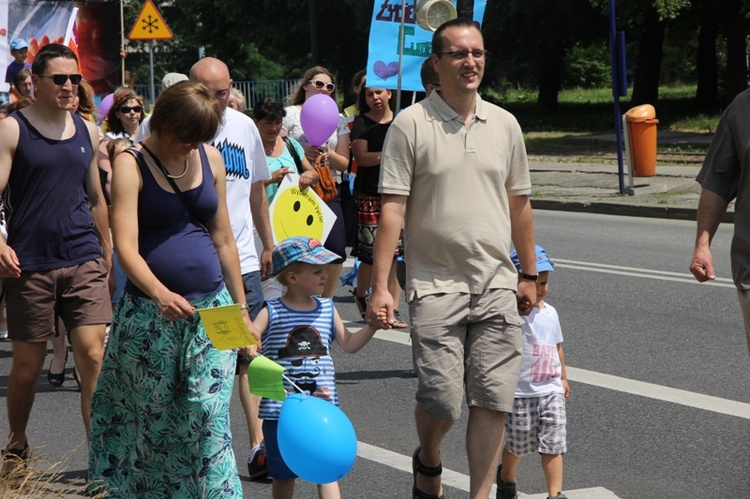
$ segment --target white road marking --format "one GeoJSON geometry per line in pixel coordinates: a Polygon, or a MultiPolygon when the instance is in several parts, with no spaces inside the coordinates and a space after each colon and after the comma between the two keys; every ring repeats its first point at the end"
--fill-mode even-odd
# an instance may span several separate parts
{"type": "MultiPolygon", "coordinates": [[[[717,413],[750,420],[750,404],[650,383],[611,375],[593,371],[567,366],[568,380],[617,391],[668,402],[717,413]]],[[[375,338],[405,345],[410,345],[410,337],[407,331],[382,330],[375,333],[375,338]]],[[[346,322],[352,333],[361,328],[362,323],[354,322],[346,322]]]]}
{"type": "Polygon", "coordinates": [[[732,279],[719,277],[712,281],[700,283],[690,274],[639,268],[578,261],[573,260],[555,259],[555,267],[603,273],[660,280],[719,287],[735,288],[732,279]]]}
{"type": "MultiPolygon", "coordinates": [[[[395,452],[358,441],[358,447],[357,456],[407,473],[412,475],[412,458],[395,452]]],[[[601,487],[575,490],[566,490],[565,494],[571,499],[615,499],[619,497],[610,491],[601,487]]],[[[443,468],[442,481],[443,485],[458,489],[466,492],[470,492],[469,476],[444,467],[443,468]]],[[[531,495],[519,494],[519,498],[542,499],[547,497],[547,493],[531,495]]],[[[490,497],[495,497],[497,486],[493,485],[490,497]]]]}

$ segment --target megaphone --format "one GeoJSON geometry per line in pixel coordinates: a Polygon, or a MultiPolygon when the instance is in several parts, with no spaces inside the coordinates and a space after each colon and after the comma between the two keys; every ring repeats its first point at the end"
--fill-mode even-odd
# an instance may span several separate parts
{"type": "Polygon", "coordinates": [[[448,21],[457,18],[457,11],[453,3],[447,0],[419,0],[416,10],[416,22],[422,28],[434,32],[439,26],[448,21]]]}

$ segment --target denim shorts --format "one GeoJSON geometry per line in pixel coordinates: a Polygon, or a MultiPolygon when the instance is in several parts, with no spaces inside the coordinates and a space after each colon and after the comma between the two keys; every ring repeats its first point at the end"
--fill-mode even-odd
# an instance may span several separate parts
{"type": "Polygon", "coordinates": [[[264,419],[262,426],[267,457],[268,473],[268,477],[279,480],[295,479],[298,476],[291,471],[282,458],[278,444],[277,434],[278,430],[278,420],[272,420],[264,419]]]}

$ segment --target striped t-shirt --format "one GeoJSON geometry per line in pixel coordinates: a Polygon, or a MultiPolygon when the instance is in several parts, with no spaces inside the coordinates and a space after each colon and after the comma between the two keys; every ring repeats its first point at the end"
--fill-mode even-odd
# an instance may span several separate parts
{"type": "MultiPolygon", "coordinates": [[[[309,311],[297,311],[288,307],[279,299],[268,301],[269,325],[262,337],[261,354],[277,362],[285,368],[285,376],[293,381],[303,392],[339,405],[335,384],[335,373],[330,349],[335,337],[334,328],[334,308],[332,300],[315,297],[318,303],[316,309],[309,311]]],[[[263,398],[260,405],[259,418],[277,421],[282,402],[263,398]]],[[[285,378],[284,383],[285,390],[290,394],[300,392],[285,378]]]]}

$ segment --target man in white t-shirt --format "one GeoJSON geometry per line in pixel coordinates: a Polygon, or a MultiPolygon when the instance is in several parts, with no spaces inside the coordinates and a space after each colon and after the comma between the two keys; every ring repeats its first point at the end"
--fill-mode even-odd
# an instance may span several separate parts
{"type": "MultiPolygon", "coordinates": [[[[242,113],[227,107],[232,86],[228,66],[218,59],[207,57],[194,64],[189,73],[190,80],[203,83],[216,94],[224,111],[224,122],[211,144],[220,151],[226,165],[227,201],[232,229],[239,253],[241,269],[250,317],[254,319],[265,303],[260,279],[272,273],[271,254],[273,243],[269,221],[268,201],[262,181],[271,178],[260,135],[252,119],[242,113]],[[257,231],[263,244],[263,250],[259,258],[255,248],[253,226],[257,231]]],[[[258,417],[260,397],[250,394],[247,376],[247,360],[240,356],[238,361],[239,387],[240,396],[247,420],[251,448],[248,464],[250,479],[264,479],[267,473],[265,461],[265,451],[262,446],[262,422],[258,417]]]]}

